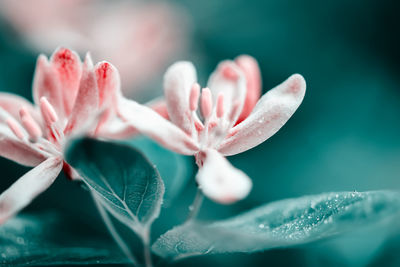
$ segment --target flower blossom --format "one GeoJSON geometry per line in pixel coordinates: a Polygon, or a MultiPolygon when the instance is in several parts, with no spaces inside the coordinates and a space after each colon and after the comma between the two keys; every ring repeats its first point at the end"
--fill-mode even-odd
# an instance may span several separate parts
{"type": "Polygon", "coordinates": [[[118,73],[112,65],[106,62],[101,62],[94,66],[88,53],[83,64],[78,55],[74,52],[64,48],[58,48],[49,61],[43,54],[38,58],[34,77],[33,88],[34,105],[19,96],[6,93],[0,93],[0,155],[23,165],[35,167],[19,179],[0,195],[0,225],[27,205],[39,194],[48,188],[54,181],[62,169],[72,179],[78,178],[74,170],[68,164],[63,161],[63,147],[67,140],[74,135],[79,134],[83,131],[94,136],[107,135],[109,127],[104,127],[112,117],[113,106],[116,102],[116,98],[120,85],[118,73]]]}
{"type": "Polygon", "coordinates": [[[249,56],[240,56],[234,61],[225,61],[221,62],[209,79],[207,88],[200,90],[200,86],[197,82],[195,67],[189,62],[178,62],[172,65],[167,71],[164,78],[164,89],[169,121],[150,109],[140,105],[134,101],[121,98],[118,108],[119,116],[142,133],[147,135],[166,147],[180,153],[195,156],[199,170],[196,176],[196,180],[203,193],[214,201],[222,203],[231,203],[246,197],[251,190],[252,182],[246,174],[232,166],[224,156],[234,155],[243,152],[260,144],[276,133],[290,118],[302,102],[305,92],[306,85],[302,75],[294,74],[281,84],[269,91],[260,98],[261,92],[261,77],[257,61],[249,56]]]}

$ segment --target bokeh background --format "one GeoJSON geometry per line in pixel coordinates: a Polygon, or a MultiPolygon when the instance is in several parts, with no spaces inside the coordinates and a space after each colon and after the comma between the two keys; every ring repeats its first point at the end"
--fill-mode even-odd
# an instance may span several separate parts
{"type": "MultiPolygon", "coordinates": [[[[237,0],[199,1],[182,0],[157,2],[151,1],[108,1],[107,5],[99,7],[101,1],[80,0],[59,15],[40,7],[38,3],[49,6],[49,1],[38,1],[30,9],[6,0],[0,0],[0,90],[15,93],[31,99],[31,86],[36,57],[40,53],[48,54],[60,44],[82,52],[100,47],[92,53],[95,59],[113,61],[113,57],[120,64],[125,94],[144,102],[162,94],[162,74],[168,65],[179,59],[192,60],[198,68],[200,82],[204,85],[208,76],[220,60],[248,53],[258,59],[262,73],[264,93],[294,73],[301,73],[307,81],[306,99],[293,117],[277,134],[258,147],[229,159],[237,167],[242,169],[253,179],[254,189],[246,200],[231,206],[222,206],[205,200],[199,218],[206,220],[225,218],[267,202],[310,194],[334,191],[361,191],[383,189],[400,189],[400,26],[398,1],[357,0],[353,1],[237,0]],[[90,13],[90,26],[81,26],[88,21],[78,19],[90,13]],[[133,6],[131,15],[127,8],[117,9],[118,4],[133,6]],[[32,16],[29,27],[25,26],[27,16],[32,16]],[[82,41],[79,34],[91,39],[82,41]],[[75,21],[76,25],[70,26],[68,20],[75,21]],[[151,49],[143,49],[152,44],[157,44],[151,49]],[[31,25],[40,18],[40,25],[31,25]],[[70,40],[60,33],[73,36],[70,40]],[[25,20],[17,20],[25,15],[25,20]],[[140,30],[129,31],[133,27],[140,30]]],[[[198,257],[179,262],[177,266],[283,266],[399,266],[400,236],[374,227],[331,240],[288,249],[281,249],[248,255],[241,254],[198,257]]],[[[83,189],[61,177],[50,190],[34,201],[27,211],[51,209],[75,214],[96,214],[90,198],[83,189]],[[88,206],[75,205],[86,202],[88,206]]],[[[194,196],[195,186],[192,179],[174,202],[164,208],[162,216],[155,226],[156,235],[184,219],[187,213],[187,206],[194,196]]],[[[1,172],[0,189],[3,190],[28,169],[1,158],[0,162],[1,172]]]]}

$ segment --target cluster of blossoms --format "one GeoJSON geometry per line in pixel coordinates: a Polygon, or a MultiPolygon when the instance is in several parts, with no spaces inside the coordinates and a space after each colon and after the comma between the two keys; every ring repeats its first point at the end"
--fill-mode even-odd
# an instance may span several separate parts
{"type": "Polygon", "coordinates": [[[184,11],[176,7],[171,3],[166,1],[98,0],[26,0],[22,1],[8,0],[0,0],[0,14],[27,43],[38,51],[44,51],[50,53],[61,43],[71,47],[82,53],[90,50],[94,59],[107,58],[116,66],[123,77],[122,86],[124,92],[133,96],[143,84],[156,77],[165,67],[167,63],[179,53],[185,50],[186,44],[185,34],[188,30],[184,11]]]}
{"type": "Polygon", "coordinates": [[[48,61],[44,56],[39,56],[34,79],[33,90],[35,106],[20,97],[0,92],[0,155],[24,165],[36,167],[23,176],[0,195],[0,224],[15,214],[51,185],[62,169],[72,179],[79,179],[79,175],[63,160],[63,148],[70,137],[85,134],[97,138],[122,139],[129,138],[139,133],[146,135],[175,152],[187,155],[194,155],[199,169],[196,179],[199,187],[206,196],[220,203],[231,203],[246,197],[251,190],[252,182],[246,174],[232,166],[224,156],[238,154],[260,144],[278,131],[292,115],[301,103],[305,93],[305,82],[302,76],[296,74],[261,97],[261,78],[257,62],[249,56],[240,56],[234,61],[222,61],[209,79],[207,88],[201,89],[196,80],[196,70],[190,62],[177,62],[168,69],[164,78],[165,101],[154,103],[150,106],[142,105],[123,96],[120,90],[120,78],[117,70],[109,63],[103,61],[93,66],[89,53],[82,64],[77,54],[65,48],[59,48],[48,61]]]}

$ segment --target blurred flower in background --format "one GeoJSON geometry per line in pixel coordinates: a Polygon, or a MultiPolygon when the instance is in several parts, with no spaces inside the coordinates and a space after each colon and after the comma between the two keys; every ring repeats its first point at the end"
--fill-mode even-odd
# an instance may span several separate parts
{"type": "Polygon", "coordinates": [[[61,45],[65,46],[83,53],[90,51],[94,60],[106,59],[115,64],[122,76],[122,87],[127,95],[131,95],[138,91],[150,79],[155,78],[158,74],[163,72],[166,66],[170,64],[173,57],[178,53],[182,54],[186,46],[185,34],[188,29],[187,19],[181,10],[172,5],[165,2],[147,2],[119,0],[115,1],[95,0],[63,0],[59,1],[47,0],[27,0],[23,1],[5,0],[0,0],[0,11],[6,20],[39,52],[51,53],[56,48],[61,45]]]}

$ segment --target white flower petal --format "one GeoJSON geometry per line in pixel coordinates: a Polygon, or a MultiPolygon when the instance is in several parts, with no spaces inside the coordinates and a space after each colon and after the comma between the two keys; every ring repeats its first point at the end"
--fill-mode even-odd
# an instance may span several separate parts
{"type": "Polygon", "coordinates": [[[295,74],[290,77],[284,82],[273,89],[264,94],[255,107],[251,114],[243,121],[234,127],[229,131],[228,136],[221,144],[218,149],[223,155],[232,155],[237,154],[252,148],[265,141],[273,135],[285,124],[298,108],[304,97],[306,88],[306,84],[303,77],[299,74],[295,74]]]}
{"type": "Polygon", "coordinates": [[[25,207],[38,195],[48,188],[54,181],[57,177],[61,170],[63,163],[62,159],[59,157],[54,157],[48,159],[21,177],[5,191],[0,196],[0,225],[4,223],[8,219],[25,207]]]}
{"type": "Polygon", "coordinates": [[[203,153],[205,153],[202,167],[200,168],[196,178],[200,188],[205,195],[214,201],[225,204],[229,204],[245,198],[249,193],[252,187],[252,182],[246,174],[240,170],[232,166],[226,158],[221,155],[218,151],[209,149],[203,153]]]}

